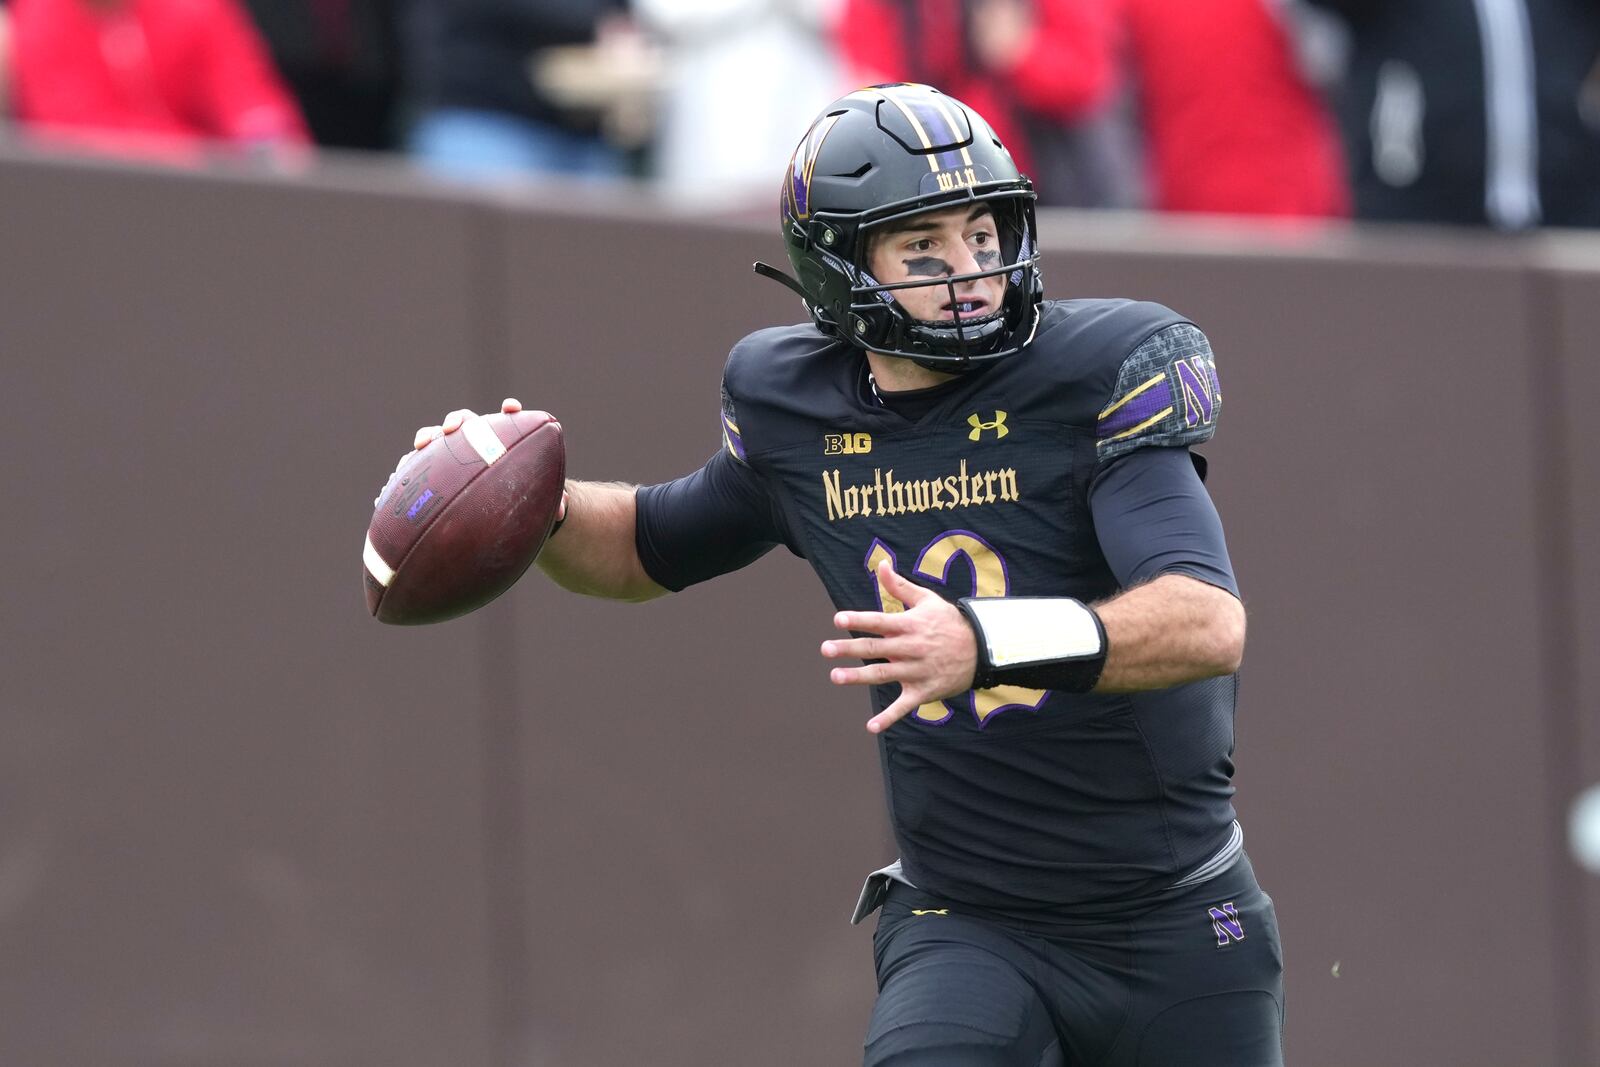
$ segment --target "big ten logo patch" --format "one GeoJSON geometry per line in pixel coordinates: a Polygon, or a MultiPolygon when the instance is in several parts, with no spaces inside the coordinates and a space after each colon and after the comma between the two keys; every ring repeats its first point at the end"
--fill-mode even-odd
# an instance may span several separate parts
{"type": "Polygon", "coordinates": [[[866,433],[846,433],[844,434],[825,434],[824,439],[824,455],[862,455],[872,452],[872,437],[866,433]]]}
{"type": "Polygon", "coordinates": [[[1218,906],[1208,907],[1208,913],[1218,947],[1225,947],[1231,942],[1242,942],[1245,937],[1242,921],[1233,902],[1228,902],[1218,906]]]}

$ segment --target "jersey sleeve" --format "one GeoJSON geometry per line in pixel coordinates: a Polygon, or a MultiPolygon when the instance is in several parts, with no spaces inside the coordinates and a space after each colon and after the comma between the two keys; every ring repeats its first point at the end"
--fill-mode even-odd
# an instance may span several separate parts
{"type": "Polygon", "coordinates": [[[725,381],[721,396],[721,431],[724,451],[741,466],[750,467],[746,448],[739,425],[734,403],[725,381]]]}
{"type": "Polygon", "coordinates": [[[1121,457],[1103,467],[1089,489],[1090,512],[1101,551],[1123,589],[1166,573],[1183,574],[1239,595],[1220,520],[1191,455],[1181,448],[1145,448],[1121,457]]]}
{"type": "Polygon", "coordinates": [[[750,564],[779,544],[792,543],[778,502],[769,494],[760,476],[726,447],[696,472],[674,481],[640,488],[636,493],[636,548],[646,572],[656,583],[673,592],[750,564]]]}
{"type": "Polygon", "coordinates": [[[1221,411],[1221,392],[1211,347],[1203,333],[1189,322],[1173,324],[1149,337],[1124,359],[1107,402],[1098,413],[1096,424],[1096,452],[1099,466],[1146,446],[1184,447],[1204,442],[1212,437],[1221,411]]]}

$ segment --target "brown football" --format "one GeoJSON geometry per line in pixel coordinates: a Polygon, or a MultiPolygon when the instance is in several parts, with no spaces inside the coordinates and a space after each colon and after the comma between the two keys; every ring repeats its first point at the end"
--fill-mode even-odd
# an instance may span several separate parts
{"type": "Polygon", "coordinates": [[[560,423],[544,411],[470,417],[458,431],[440,437],[403,459],[378,497],[364,547],[364,586],[369,610],[381,622],[406,625],[441,622],[479,608],[509,589],[535,560],[554,524],[564,485],[565,454],[560,423]]]}

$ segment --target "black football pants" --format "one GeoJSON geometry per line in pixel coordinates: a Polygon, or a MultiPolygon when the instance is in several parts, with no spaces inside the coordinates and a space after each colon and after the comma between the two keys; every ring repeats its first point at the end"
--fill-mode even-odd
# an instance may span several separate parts
{"type": "Polygon", "coordinates": [[[866,1042],[865,1065],[877,1067],[1282,1067],[1282,952],[1273,905],[1256,881],[1247,857],[1243,856],[1222,876],[1169,894],[1138,916],[1070,924],[1025,922],[993,916],[895,883],[884,904],[874,941],[879,991],[866,1042]]]}

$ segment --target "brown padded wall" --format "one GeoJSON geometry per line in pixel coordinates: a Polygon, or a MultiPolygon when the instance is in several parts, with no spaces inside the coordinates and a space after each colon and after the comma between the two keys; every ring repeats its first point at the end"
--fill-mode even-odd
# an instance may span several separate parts
{"type": "MultiPolygon", "coordinates": [[[[1565,818],[1578,791],[1600,785],[1600,582],[1600,456],[1587,434],[1600,394],[1600,362],[1595,357],[1595,338],[1600,335],[1600,244],[1568,234],[1544,243],[1538,286],[1549,316],[1545,324],[1552,355],[1546,362],[1548,439],[1553,456],[1548,468],[1563,483],[1554,487],[1549,506],[1566,528],[1566,536],[1548,547],[1562,569],[1549,580],[1551,651],[1546,657],[1555,711],[1567,713],[1558,751],[1566,772],[1553,796],[1555,817],[1565,818]]],[[[1563,956],[1571,981],[1570,1011],[1578,1018],[1587,1062],[1600,1061],[1600,876],[1581,873],[1563,848],[1554,865],[1566,878],[1578,913],[1568,932],[1563,956]]]]}
{"type": "MultiPolygon", "coordinates": [[[[892,859],[865,696],[833,691],[817,645],[831,634],[831,607],[806,565],[780,548],[748,570],[642,606],[585,602],[539,579],[514,600],[522,649],[529,856],[528,924],[537,955],[530,1001],[530,1042],[559,1064],[655,1063],[809,1065],[857,1062],[874,991],[869,927],[846,924],[864,875],[892,859]]],[[[651,482],[690,472],[719,448],[719,383],[727,348],[746,331],[795,316],[799,300],[749,270],[752,259],[781,253],[765,232],[671,229],[632,218],[608,221],[528,215],[509,220],[505,256],[514,291],[508,328],[513,386],[563,418],[573,476],[651,482]],[[569,255],[596,250],[577,270],[569,255]]]]}
{"type": "MultiPolygon", "coordinates": [[[[747,272],[750,259],[782,256],[771,229],[674,218],[630,199],[432,191],[385,171],[281,181],[152,174],[0,158],[0,393],[10,428],[0,731],[0,1062],[46,1065],[325,1064],[833,1064],[856,1060],[872,993],[870,929],[845,925],[862,874],[892,857],[863,694],[834,690],[816,650],[832,612],[805,564],[780,550],[746,571],[642,607],[583,601],[534,576],[479,616],[423,631],[384,629],[364,617],[355,567],[372,495],[418,423],[513,392],[565,420],[574,476],[652,481],[689,471],[717,447],[717,379],[728,346],[749,328],[797,317],[794,297],[747,272]]],[[[1217,348],[1227,415],[1208,455],[1252,625],[1238,730],[1239,805],[1252,858],[1281,912],[1289,973],[1289,1062],[1304,1066],[1595,1062],[1600,897],[1562,858],[1561,792],[1600,779],[1596,718],[1594,461],[1579,446],[1581,417],[1599,387],[1588,348],[1600,283],[1592,245],[1546,269],[1546,249],[1427,234],[1296,237],[1053,215],[1045,223],[1053,295],[1136,295],[1171,303],[1204,326],[1217,348]],[[1561,429],[1548,429],[1550,367],[1566,375],[1561,429]],[[1565,474],[1548,472],[1551,435],[1565,443],[1565,474]]]]}
{"type": "Polygon", "coordinates": [[[468,364],[437,356],[471,348],[477,315],[468,207],[419,198],[13,163],[0,168],[0,380],[8,439],[0,474],[7,491],[0,731],[0,1063],[36,1066],[490,1064],[492,965],[482,715],[488,669],[477,644],[486,620],[430,631],[389,631],[367,619],[359,585],[359,546],[377,488],[435,397],[466,391],[468,364]]]}

